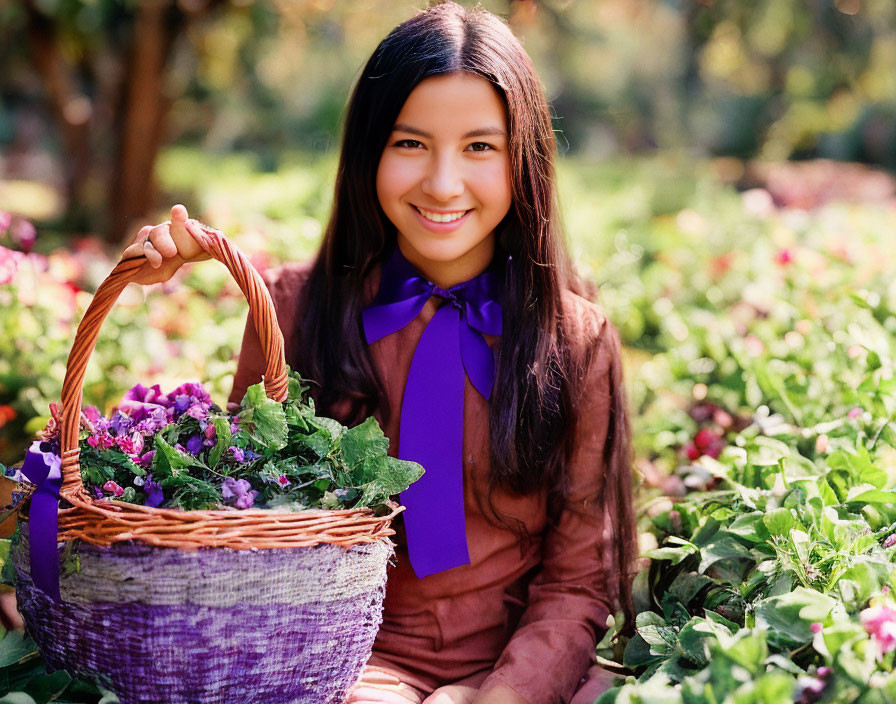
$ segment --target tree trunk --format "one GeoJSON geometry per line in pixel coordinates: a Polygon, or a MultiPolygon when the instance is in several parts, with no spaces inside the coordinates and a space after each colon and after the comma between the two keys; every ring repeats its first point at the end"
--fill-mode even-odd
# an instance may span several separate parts
{"type": "Polygon", "coordinates": [[[58,37],[52,20],[37,9],[32,0],[28,0],[24,5],[28,16],[27,27],[29,50],[48,96],[51,113],[59,131],[65,156],[66,169],[64,176],[66,201],[70,205],[81,202],[91,163],[89,140],[93,109],[89,99],[79,91],[72,78],[70,69],[59,49],[58,37]]]}
{"type": "Polygon", "coordinates": [[[128,240],[139,227],[148,223],[157,193],[154,171],[155,161],[163,139],[165,119],[172,102],[164,90],[165,68],[175,39],[183,30],[184,18],[172,0],[145,0],[138,4],[134,22],[134,30],[122,94],[121,116],[116,126],[118,145],[110,174],[108,219],[103,229],[108,242],[117,244],[128,240]]]}

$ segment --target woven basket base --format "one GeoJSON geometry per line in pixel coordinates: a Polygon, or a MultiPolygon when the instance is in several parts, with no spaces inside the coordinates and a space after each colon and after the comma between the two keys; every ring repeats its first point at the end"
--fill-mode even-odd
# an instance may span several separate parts
{"type": "Polygon", "coordinates": [[[80,562],[80,570],[61,578],[62,603],[56,604],[31,583],[26,529],[14,545],[12,556],[17,574],[17,598],[28,629],[49,664],[86,679],[98,679],[117,694],[123,704],[228,704],[234,702],[340,704],[368,658],[381,620],[387,563],[393,548],[387,540],[346,548],[331,545],[254,551],[222,549],[177,550],[124,542],[106,548],[80,543],[73,552],[80,562]]]}

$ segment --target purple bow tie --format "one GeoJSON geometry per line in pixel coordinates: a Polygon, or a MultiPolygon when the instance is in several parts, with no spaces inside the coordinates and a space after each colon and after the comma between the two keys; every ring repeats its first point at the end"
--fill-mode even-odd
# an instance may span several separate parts
{"type": "Polygon", "coordinates": [[[419,579],[470,562],[464,521],[463,468],[464,373],[484,398],[489,399],[495,376],[495,357],[482,334],[501,335],[503,312],[498,301],[499,277],[494,271],[488,270],[470,280],[445,290],[428,281],[417,272],[396,247],[394,253],[384,264],[379,291],[371,306],[363,311],[362,320],[368,344],[399,330],[415,319],[432,295],[446,299],[427,325],[415,349],[403,395],[400,420],[399,458],[419,462],[426,471],[422,478],[401,494],[410,563],[419,579]]]}

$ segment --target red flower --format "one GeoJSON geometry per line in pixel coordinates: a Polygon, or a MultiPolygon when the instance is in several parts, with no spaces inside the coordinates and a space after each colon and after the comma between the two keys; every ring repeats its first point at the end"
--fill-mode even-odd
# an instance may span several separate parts
{"type": "Polygon", "coordinates": [[[6,405],[0,405],[0,427],[2,427],[7,423],[12,420],[16,418],[16,413],[14,409],[10,406],[6,405]]]}

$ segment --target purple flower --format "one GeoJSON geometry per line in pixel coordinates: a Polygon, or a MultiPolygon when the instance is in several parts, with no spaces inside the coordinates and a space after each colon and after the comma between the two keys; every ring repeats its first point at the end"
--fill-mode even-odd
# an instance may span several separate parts
{"type": "Polygon", "coordinates": [[[212,446],[216,444],[216,427],[212,424],[207,424],[204,430],[205,439],[203,441],[204,446],[212,446]]]}
{"type": "Polygon", "coordinates": [[[153,435],[170,424],[171,420],[166,409],[160,406],[143,405],[139,410],[135,417],[140,417],[139,421],[132,428],[144,435],[153,435]]]}
{"type": "Polygon", "coordinates": [[[164,501],[164,497],[161,486],[152,479],[152,474],[147,474],[143,488],[147,495],[145,505],[151,507],[157,507],[164,501]]]}
{"type": "Polygon", "coordinates": [[[211,404],[211,397],[201,384],[192,382],[188,382],[181,385],[168,395],[176,398],[182,395],[189,396],[192,402],[198,402],[211,404]]]}
{"type": "Polygon", "coordinates": [[[192,435],[187,441],[186,447],[188,452],[194,455],[198,455],[198,453],[203,449],[203,444],[201,436],[197,435],[192,435]]]}
{"type": "Polygon", "coordinates": [[[237,433],[240,429],[239,424],[235,422],[231,421],[230,428],[231,433],[232,435],[237,433]]]}
{"type": "Polygon", "coordinates": [[[251,508],[254,504],[255,499],[258,495],[258,491],[251,489],[251,485],[246,479],[236,479],[232,477],[226,477],[222,483],[221,493],[226,503],[229,503],[235,507],[241,509],[251,508]]]}
{"type": "Polygon", "coordinates": [[[241,463],[245,461],[245,455],[244,451],[240,448],[236,446],[230,446],[228,449],[232,454],[235,460],[241,463]]]}
{"type": "Polygon", "coordinates": [[[258,492],[254,490],[238,498],[233,504],[235,508],[242,509],[248,509],[252,507],[257,496],[258,492]]]}
{"type": "Polygon", "coordinates": [[[108,424],[109,429],[113,430],[117,436],[125,435],[130,431],[133,421],[131,417],[125,414],[120,411],[116,411],[113,415],[108,424]]]}
{"type": "Polygon", "coordinates": [[[204,420],[208,418],[209,408],[207,405],[199,403],[195,403],[186,410],[186,415],[190,416],[198,420],[204,420]]]}
{"type": "Polygon", "coordinates": [[[262,456],[261,455],[257,453],[256,453],[250,449],[246,449],[245,453],[246,459],[246,460],[250,461],[256,459],[257,459],[262,456]]]}
{"type": "Polygon", "coordinates": [[[143,454],[136,460],[139,465],[144,468],[151,466],[155,454],[155,450],[150,450],[143,454]]]}
{"type": "Polygon", "coordinates": [[[141,403],[146,403],[166,406],[170,405],[169,397],[161,392],[160,386],[156,384],[148,388],[138,383],[127,392],[122,400],[125,401],[135,401],[141,403]]]}

